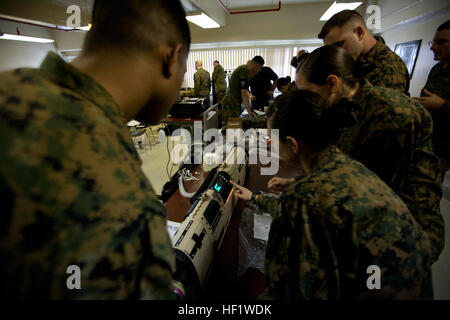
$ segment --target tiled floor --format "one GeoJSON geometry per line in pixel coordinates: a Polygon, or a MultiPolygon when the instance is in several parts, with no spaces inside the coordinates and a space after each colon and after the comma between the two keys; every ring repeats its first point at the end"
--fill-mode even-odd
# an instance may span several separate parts
{"type": "MultiPolygon", "coordinates": [[[[435,299],[450,299],[450,200],[444,198],[441,202],[441,212],[445,221],[446,231],[446,245],[438,261],[433,266],[433,281],[434,285],[435,299]]],[[[166,172],[166,166],[169,158],[166,143],[159,143],[161,144],[154,145],[151,150],[141,153],[141,156],[143,160],[143,170],[152,184],[157,194],[160,194],[163,186],[169,179],[169,178],[166,172]]],[[[447,179],[446,183],[450,188],[450,171],[447,175],[447,179]]],[[[173,167],[172,174],[176,172],[176,167],[173,167]]],[[[445,194],[450,196],[450,189],[445,194]]],[[[171,167],[171,163],[169,163],[169,171],[171,167]]],[[[170,151],[172,149],[170,144],[169,149],[170,151]]]]}

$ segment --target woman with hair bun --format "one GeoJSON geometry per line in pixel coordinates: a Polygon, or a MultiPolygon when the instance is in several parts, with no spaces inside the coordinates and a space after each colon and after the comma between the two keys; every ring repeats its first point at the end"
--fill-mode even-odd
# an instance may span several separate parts
{"type": "Polygon", "coordinates": [[[265,212],[269,211],[273,217],[265,258],[266,298],[283,299],[359,299],[376,298],[397,299],[432,298],[430,268],[430,245],[428,237],[414,218],[403,201],[376,175],[360,163],[347,156],[334,145],[339,136],[339,127],[352,121],[345,104],[327,107],[326,102],[317,94],[310,91],[298,90],[283,95],[276,101],[275,111],[271,119],[271,127],[278,130],[281,157],[297,169],[299,176],[296,182],[288,187],[277,201],[234,184],[237,189],[236,197],[254,203],[265,212]],[[380,286],[368,280],[373,271],[368,271],[369,266],[379,271],[380,286]],[[379,289],[368,290],[374,286],[379,289]]]}
{"type": "MultiPolygon", "coordinates": [[[[440,201],[442,194],[439,160],[432,150],[432,118],[422,105],[400,92],[392,89],[374,86],[363,77],[370,71],[360,67],[344,49],[336,46],[324,46],[313,51],[297,70],[296,81],[298,89],[306,89],[317,93],[327,101],[327,105],[343,104],[354,108],[355,124],[341,130],[338,145],[344,153],[359,161],[376,174],[402,198],[417,221],[428,235],[432,245],[432,254],[433,262],[437,260],[443,248],[445,239],[443,218],[440,212],[440,201]]],[[[269,183],[280,190],[289,182],[285,179],[275,178],[269,183]]]]}
{"type": "Polygon", "coordinates": [[[287,93],[290,87],[291,83],[291,79],[288,75],[287,77],[281,78],[280,77],[277,81],[277,88],[282,94],[287,93]]]}

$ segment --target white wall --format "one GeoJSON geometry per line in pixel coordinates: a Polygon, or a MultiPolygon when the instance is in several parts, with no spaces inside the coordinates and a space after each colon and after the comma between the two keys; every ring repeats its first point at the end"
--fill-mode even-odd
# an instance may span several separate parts
{"type": "MultiPolygon", "coordinates": [[[[26,42],[0,39],[0,71],[3,71],[21,67],[38,67],[49,51],[55,51],[52,44],[26,42]]],[[[18,27],[21,35],[29,36],[33,36],[45,38],[51,38],[51,37],[46,29],[20,24],[3,21],[0,21],[0,28],[1,32],[6,33],[17,34],[16,28],[18,27]]]]}

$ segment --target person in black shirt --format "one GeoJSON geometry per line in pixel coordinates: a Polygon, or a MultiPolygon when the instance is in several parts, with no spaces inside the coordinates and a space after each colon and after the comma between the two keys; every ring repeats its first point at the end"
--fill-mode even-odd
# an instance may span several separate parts
{"type": "Polygon", "coordinates": [[[265,62],[261,56],[255,56],[252,60],[258,63],[262,68],[260,72],[255,76],[251,78],[249,83],[250,85],[252,97],[252,110],[263,110],[265,106],[269,106],[269,102],[273,97],[273,93],[276,87],[276,82],[278,78],[277,74],[269,67],[263,66],[265,62]]]}

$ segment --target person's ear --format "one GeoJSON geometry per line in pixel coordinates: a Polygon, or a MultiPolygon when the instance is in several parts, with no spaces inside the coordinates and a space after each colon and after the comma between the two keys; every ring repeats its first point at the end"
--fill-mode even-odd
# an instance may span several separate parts
{"type": "Polygon", "coordinates": [[[326,82],[328,87],[330,91],[330,94],[334,94],[338,92],[339,88],[340,80],[336,75],[329,75],[327,78],[326,82]]]}
{"type": "Polygon", "coordinates": [[[354,29],[354,33],[355,33],[358,40],[360,41],[364,38],[365,32],[364,28],[360,26],[358,26],[354,29]]]}
{"type": "Polygon", "coordinates": [[[175,47],[167,46],[163,51],[162,71],[165,78],[170,78],[175,74],[176,74],[178,68],[180,67],[179,62],[181,59],[182,49],[182,45],[178,43],[175,47]]]}
{"type": "Polygon", "coordinates": [[[300,146],[295,138],[288,136],[287,135],[286,140],[289,149],[293,154],[297,155],[300,149],[300,146]]]}

